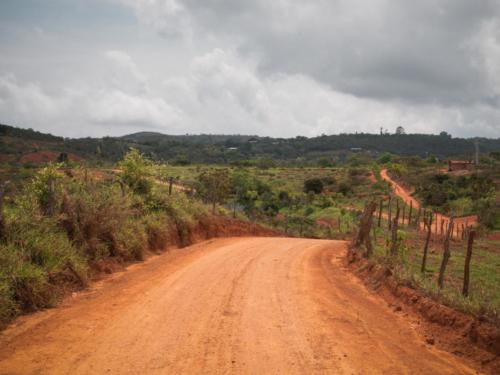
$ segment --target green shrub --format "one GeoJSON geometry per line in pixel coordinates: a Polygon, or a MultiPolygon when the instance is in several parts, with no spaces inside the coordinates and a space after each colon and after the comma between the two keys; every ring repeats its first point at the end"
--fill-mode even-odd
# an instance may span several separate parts
{"type": "Polygon", "coordinates": [[[146,159],[142,153],[136,149],[131,148],[119,165],[122,170],[121,178],[131,188],[134,193],[141,194],[145,194],[149,193],[153,185],[153,181],[151,180],[152,170],[152,165],[150,161],[146,159]]]}
{"type": "Polygon", "coordinates": [[[159,213],[154,213],[148,215],[144,217],[144,224],[145,230],[147,237],[148,248],[151,250],[160,250],[168,245],[169,235],[169,222],[168,218],[165,214],[159,213]]]}
{"type": "Polygon", "coordinates": [[[306,193],[312,192],[315,194],[320,194],[323,190],[324,186],[323,181],[319,178],[312,178],[304,181],[304,186],[303,191],[306,193]]]}
{"type": "Polygon", "coordinates": [[[126,260],[143,260],[145,248],[148,240],[146,234],[143,224],[136,220],[131,220],[126,221],[119,226],[114,236],[114,244],[113,244],[115,253],[126,260]]]}
{"type": "Polygon", "coordinates": [[[85,254],[92,260],[97,260],[109,256],[123,256],[128,259],[127,252],[123,250],[118,241],[117,235],[131,218],[138,216],[143,208],[142,201],[127,195],[123,197],[117,185],[95,184],[68,184],[61,206],[62,213],[60,218],[61,226],[66,230],[68,237],[84,250],[85,254]]]}

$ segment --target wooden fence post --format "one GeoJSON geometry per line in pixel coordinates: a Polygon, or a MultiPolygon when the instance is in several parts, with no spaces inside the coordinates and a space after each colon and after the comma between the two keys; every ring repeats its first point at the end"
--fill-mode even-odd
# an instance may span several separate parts
{"type": "Polygon", "coordinates": [[[373,214],[376,209],[376,201],[372,201],[366,204],[360,221],[360,225],[359,229],[358,234],[354,242],[355,247],[365,244],[367,251],[366,256],[369,257],[372,255],[373,249],[371,242],[370,236],[371,228],[373,221],[373,214]]]}
{"type": "Polygon", "coordinates": [[[454,224],[454,221],[453,217],[451,217],[445,239],[444,238],[443,249],[443,256],[440,268],[438,279],[438,283],[439,289],[442,289],[444,285],[444,276],[449,259],[451,254],[450,253],[450,237],[452,233],[454,224]]]}
{"type": "Polygon", "coordinates": [[[170,197],[172,193],[173,180],[173,178],[171,175],[168,180],[169,184],[168,193],[170,197]]]}
{"type": "MultiPolygon", "coordinates": [[[[396,199],[396,212],[400,212],[400,208],[399,199],[396,199]]],[[[399,214],[398,217],[399,219],[399,214]]]]}
{"type": "Polygon", "coordinates": [[[420,225],[421,211],[422,211],[420,207],[419,208],[417,213],[416,222],[417,228],[420,229],[420,225]]]}
{"type": "Polygon", "coordinates": [[[389,231],[391,229],[392,221],[392,195],[389,195],[388,208],[388,227],[389,231]]]}
{"type": "Polygon", "coordinates": [[[400,212],[400,208],[398,206],[397,208],[396,215],[393,221],[392,228],[391,242],[390,255],[394,257],[397,253],[398,249],[398,240],[397,236],[398,228],[398,224],[400,212]]]}
{"type": "Polygon", "coordinates": [[[464,278],[462,294],[466,297],[469,295],[470,269],[470,264],[472,255],[472,251],[475,233],[475,231],[471,230],[468,233],[468,241],[467,250],[464,269],[464,278]]]}
{"type": "Polygon", "coordinates": [[[427,233],[425,242],[423,255],[421,267],[421,273],[425,273],[426,269],[426,266],[428,251],[430,241],[432,232],[432,221],[433,215],[430,215],[427,217],[424,216],[424,229],[427,228],[427,233]]]}
{"type": "Polygon", "coordinates": [[[408,225],[411,226],[412,226],[412,218],[413,204],[411,199],[410,202],[410,206],[409,210],[408,225]]]}

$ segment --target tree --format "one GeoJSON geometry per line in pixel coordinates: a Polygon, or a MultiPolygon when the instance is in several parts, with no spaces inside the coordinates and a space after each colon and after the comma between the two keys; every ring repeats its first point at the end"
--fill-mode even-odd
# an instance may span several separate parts
{"type": "Polygon", "coordinates": [[[258,195],[257,190],[257,186],[254,178],[247,172],[243,170],[238,170],[231,175],[230,182],[231,194],[234,200],[234,210],[237,204],[241,205],[247,214],[254,208],[256,199],[258,195]]]}
{"type": "Polygon", "coordinates": [[[152,163],[137,149],[132,148],[127,153],[119,164],[122,171],[121,176],[122,181],[137,194],[148,194],[152,188],[151,173],[152,175],[152,163]]]}
{"type": "Polygon", "coordinates": [[[215,208],[217,203],[224,203],[229,196],[231,186],[228,171],[225,169],[213,169],[215,170],[205,171],[200,174],[197,179],[197,192],[202,198],[204,200],[212,205],[212,213],[215,213],[215,208]]]}
{"type": "Polygon", "coordinates": [[[389,153],[386,152],[379,156],[379,158],[377,160],[379,164],[386,164],[392,161],[392,155],[389,153]]]}
{"type": "Polygon", "coordinates": [[[402,126],[398,126],[396,129],[396,130],[395,134],[397,135],[401,135],[406,134],[405,131],[405,130],[402,126]]]}
{"type": "Polygon", "coordinates": [[[315,194],[320,194],[323,190],[324,186],[322,180],[319,178],[310,178],[312,179],[305,180],[304,183],[304,189],[303,189],[305,193],[313,192],[315,194]]]}
{"type": "Polygon", "coordinates": [[[439,135],[441,137],[446,138],[450,138],[451,140],[451,135],[446,132],[447,131],[441,131],[439,135]]]}

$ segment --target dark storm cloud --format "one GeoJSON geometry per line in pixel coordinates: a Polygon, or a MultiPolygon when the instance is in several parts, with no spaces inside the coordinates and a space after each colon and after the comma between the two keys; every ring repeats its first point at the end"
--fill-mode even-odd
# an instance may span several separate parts
{"type": "Polygon", "coordinates": [[[225,1],[207,0],[201,1],[187,0],[179,1],[199,31],[233,38],[240,41],[239,48],[244,53],[258,55],[261,59],[259,67],[264,74],[280,72],[307,74],[337,90],[363,97],[404,100],[412,102],[437,102],[447,105],[475,102],[489,103],[498,94],[490,92],[488,77],[471,55],[475,53],[473,39],[486,22],[497,19],[500,15],[498,1],[449,0],[443,1],[293,1],[225,1]]]}

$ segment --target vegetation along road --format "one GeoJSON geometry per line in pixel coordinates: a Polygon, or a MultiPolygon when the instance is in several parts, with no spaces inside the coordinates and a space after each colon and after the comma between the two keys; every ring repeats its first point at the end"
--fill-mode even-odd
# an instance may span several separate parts
{"type": "MultiPolygon", "coordinates": [[[[408,205],[410,205],[410,201],[413,207],[417,209],[421,207],[420,203],[413,197],[409,191],[408,191],[389,176],[387,168],[380,171],[381,178],[390,183],[393,190],[395,194],[399,197],[408,205]]],[[[466,216],[453,219],[456,226],[462,226],[467,227],[476,224],[478,219],[477,215],[466,216]]],[[[437,232],[437,228],[441,227],[442,223],[446,225],[450,222],[450,217],[444,215],[439,213],[435,213],[434,225],[437,232]]]]}
{"type": "Polygon", "coordinates": [[[116,274],[65,301],[60,307],[20,318],[0,335],[0,373],[8,374],[27,373],[117,374],[134,373],[204,373],[299,374],[324,373],[353,374],[365,373],[403,374],[464,374],[474,372],[459,359],[426,344],[416,331],[409,318],[392,310],[381,298],[369,292],[342,264],[347,243],[340,241],[282,238],[228,238],[208,241],[180,250],[174,250],[130,267],[128,271],[116,274]]]}

